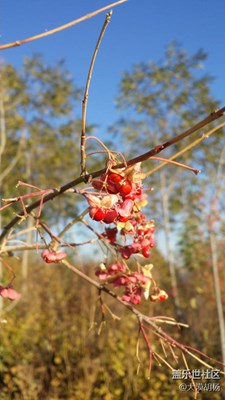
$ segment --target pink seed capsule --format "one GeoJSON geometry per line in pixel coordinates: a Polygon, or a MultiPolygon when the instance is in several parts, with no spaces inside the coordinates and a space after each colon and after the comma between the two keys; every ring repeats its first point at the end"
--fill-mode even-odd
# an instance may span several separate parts
{"type": "Polygon", "coordinates": [[[54,253],[46,249],[46,250],[43,251],[41,255],[43,259],[46,263],[57,263],[61,262],[65,257],[66,259],[67,254],[64,252],[63,251],[54,253]]]}

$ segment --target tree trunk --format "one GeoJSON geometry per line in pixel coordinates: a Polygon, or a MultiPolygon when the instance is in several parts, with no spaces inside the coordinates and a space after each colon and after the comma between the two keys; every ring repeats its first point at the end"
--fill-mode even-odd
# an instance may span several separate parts
{"type": "Polygon", "coordinates": [[[179,297],[177,285],[177,276],[175,262],[173,246],[171,240],[171,227],[169,215],[169,196],[168,185],[166,185],[165,173],[161,171],[160,175],[161,191],[162,206],[163,216],[165,239],[166,250],[169,268],[171,283],[172,291],[174,298],[174,302],[176,314],[179,319],[183,320],[183,314],[181,310],[179,297]]]}
{"type": "MultiPolygon", "coordinates": [[[[215,294],[216,304],[217,311],[219,324],[220,338],[222,357],[222,361],[225,365],[225,322],[223,312],[220,284],[218,268],[218,255],[216,237],[214,232],[210,231],[210,246],[212,262],[212,267],[214,283],[215,294]]],[[[225,372],[225,368],[224,366],[224,370],[225,372]]]]}
{"type": "MultiPolygon", "coordinates": [[[[0,87],[0,187],[2,187],[2,176],[1,178],[2,172],[2,155],[4,151],[6,143],[6,135],[5,118],[5,114],[3,98],[2,86],[1,85],[0,87]]],[[[0,257],[0,283],[2,283],[3,275],[3,270],[2,261],[0,257]]],[[[1,314],[3,307],[3,300],[1,296],[0,297],[0,314],[1,314]]],[[[0,212],[0,233],[2,229],[2,216],[0,212]]],[[[0,190],[0,195],[2,198],[2,194],[0,190]]],[[[1,75],[0,74],[0,79],[2,79],[1,75]]],[[[0,86],[1,84],[1,82],[0,81],[0,86]]]]}
{"type": "MultiPolygon", "coordinates": [[[[23,286],[23,291],[26,291],[27,284],[26,284],[28,272],[29,254],[29,250],[25,250],[22,255],[22,263],[21,270],[22,268],[23,286]]],[[[32,227],[34,223],[33,217],[29,216],[27,220],[27,229],[28,229],[26,237],[26,243],[31,243],[32,239],[32,227]]],[[[26,178],[28,183],[30,182],[31,176],[31,164],[30,155],[32,150],[30,148],[30,153],[26,152],[26,178]]]]}

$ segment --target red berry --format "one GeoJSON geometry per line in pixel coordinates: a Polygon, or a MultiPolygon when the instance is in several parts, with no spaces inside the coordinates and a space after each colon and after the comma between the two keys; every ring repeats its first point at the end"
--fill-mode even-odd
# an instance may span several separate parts
{"type": "Polygon", "coordinates": [[[122,256],[124,259],[129,259],[132,254],[132,250],[127,246],[126,246],[122,248],[121,249],[120,251],[122,256]]]}
{"type": "Polygon", "coordinates": [[[126,217],[118,215],[118,218],[117,218],[119,222],[127,222],[129,219],[129,217],[126,217]]]}
{"type": "Polygon", "coordinates": [[[117,228],[106,228],[105,231],[105,233],[101,234],[106,237],[107,237],[110,242],[111,243],[115,243],[116,239],[117,232],[117,228]]]}
{"type": "Polygon", "coordinates": [[[141,188],[137,188],[136,191],[136,195],[138,195],[138,196],[142,194],[142,192],[141,188]]]}
{"type": "Polygon", "coordinates": [[[150,250],[148,246],[144,246],[142,249],[142,253],[145,258],[148,258],[150,255],[150,250]]]}
{"type": "Polygon", "coordinates": [[[104,182],[99,179],[94,180],[92,181],[92,185],[95,189],[100,190],[104,189],[103,188],[104,182]]]}
{"type": "Polygon", "coordinates": [[[92,219],[96,221],[100,221],[104,219],[106,214],[106,210],[102,208],[91,208],[89,214],[92,219]]]}
{"type": "Polygon", "coordinates": [[[114,183],[116,183],[120,182],[123,178],[121,175],[114,173],[110,173],[108,176],[108,180],[114,183]]]}
{"type": "Polygon", "coordinates": [[[133,202],[136,198],[134,194],[130,194],[122,197],[127,200],[132,200],[133,202]]]}
{"type": "Polygon", "coordinates": [[[115,218],[116,220],[117,215],[117,211],[114,209],[110,210],[107,211],[105,216],[103,220],[106,224],[110,224],[110,223],[114,222],[115,218]]]}
{"type": "Polygon", "coordinates": [[[168,296],[168,295],[164,290],[160,290],[159,297],[159,301],[163,301],[167,300],[168,296]]]}
{"type": "Polygon", "coordinates": [[[144,236],[145,235],[145,231],[143,229],[139,229],[137,230],[138,236],[144,236]]]}
{"type": "Polygon", "coordinates": [[[116,184],[114,183],[108,182],[107,185],[107,192],[110,194],[116,194],[120,191],[119,190],[116,184]]]}
{"type": "Polygon", "coordinates": [[[126,180],[124,180],[120,186],[119,191],[121,195],[121,196],[125,196],[129,194],[130,193],[132,189],[132,185],[130,181],[126,180]]]}

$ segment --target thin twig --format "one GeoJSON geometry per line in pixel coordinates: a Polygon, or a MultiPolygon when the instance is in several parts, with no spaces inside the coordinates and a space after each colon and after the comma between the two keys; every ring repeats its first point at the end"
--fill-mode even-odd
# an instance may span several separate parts
{"type": "Polygon", "coordinates": [[[87,104],[89,93],[89,89],[95,62],[99,48],[105,32],[110,21],[112,13],[112,11],[110,11],[106,16],[105,20],[103,25],[98,39],[96,45],[92,58],[87,78],[86,87],[85,86],[84,97],[82,103],[82,117],[81,138],[81,144],[80,148],[81,156],[81,175],[87,175],[86,166],[85,144],[86,126],[86,122],[87,104]]]}
{"type": "Polygon", "coordinates": [[[34,226],[30,228],[26,228],[17,232],[14,233],[8,237],[8,242],[9,240],[12,241],[16,240],[15,238],[19,237],[17,236],[22,236],[31,231],[36,230],[36,229],[34,226]]]}
{"type": "MultiPolygon", "coordinates": [[[[115,159],[114,155],[113,157],[113,153],[119,154],[117,153],[119,152],[111,152],[108,148],[100,139],[95,136],[91,135],[87,136],[84,143],[84,145],[86,141],[90,139],[94,139],[96,141],[105,149],[105,153],[107,153],[110,160],[111,158],[115,159]]],[[[84,154],[84,158],[86,159],[87,155],[84,154]]]]}
{"type": "Polygon", "coordinates": [[[180,326],[188,328],[189,326],[190,325],[178,322],[173,318],[166,317],[162,316],[158,316],[154,317],[151,317],[151,321],[152,320],[158,323],[164,323],[178,326],[179,328],[180,326]]]}
{"type": "Polygon", "coordinates": [[[189,150],[196,146],[204,140],[206,139],[218,130],[224,127],[225,126],[225,122],[223,122],[212,129],[208,132],[207,132],[190,144],[186,146],[181,150],[172,156],[167,160],[161,163],[157,166],[150,170],[147,174],[148,175],[150,175],[154,173],[158,170],[165,166],[169,162],[180,156],[189,150]]]}
{"type": "Polygon", "coordinates": [[[77,216],[64,227],[63,229],[58,235],[59,238],[63,237],[76,223],[81,222],[82,218],[88,213],[89,209],[89,207],[87,207],[82,213],[77,216]]]}
{"type": "MultiPolygon", "coordinates": [[[[184,164],[179,162],[173,161],[171,159],[167,159],[160,157],[151,157],[151,159],[165,162],[165,164],[172,164],[191,171],[195,174],[197,175],[197,174],[201,171],[197,169],[184,164]]],[[[146,173],[146,176],[150,175],[150,173],[146,173]]]]}
{"type": "Polygon", "coordinates": [[[160,337],[159,342],[162,348],[165,358],[169,357],[167,355],[167,354],[164,342],[160,337]]]}
{"type": "Polygon", "coordinates": [[[161,355],[155,352],[155,355],[169,368],[172,372],[174,369],[169,362],[165,360],[162,356],[159,356],[161,355]]]}
{"type": "Polygon", "coordinates": [[[121,318],[119,317],[114,313],[112,311],[107,305],[108,304],[104,303],[104,307],[109,313],[115,322],[115,320],[121,320],[121,318]]]}
{"type": "MultiPolygon", "coordinates": [[[[9,254],[15,251],[17,252],[20,251],[31,251],[36,250],[37,246],[39,250],[47,249],[45,248],[49,247],[47,245],[42,243],[32,244],[26,243],[27,244],[16,245],[18,244],[6,246],[1,249],[0,254],[0,255],[9,254]]],[[[84,245],[91,244],[95,243],[98,239],[97,238],[93,238],[82,242],[60,243],[60,248],[68,248],[79,247],[84,245]]]]}
{"type": "Polygon", "coordinates": [[[138,336],[136,346],[136,357],[138,362],[137,373],[138,375],[139,371],[141,364],[141,360],[139,355],[140,339],[140,325],[139,327],[138,336]]]}
{"type": "Polygon", "coordinates": [[[141,332],[148,349],[149,357],[149,363],[148,374],[148,378],[150,379],[152,367],[152,359],[154,355],[154,353],[150,343],[147,336],[143,325],[141,319],[139,321],[139,328],[141,332]]]}
{"type": "Polygon", "coordinates": [[[68,23],[48,31],[22,40],[18,40],[10,43],[4,44],[0,46],[0,50],[4,50],[9,48],[16,47],[29,42],[40,39],[45,37],[59,32],[66,29],[70,28],[75,25],[86,20],[95,16],[109,9],[126,2],[127,0],[121,0],[116,2],[115,2],[95,11],[85,15],[85,16],[79,18],[68,23]]]}
{"type": "MultiPolygon", "coordinates": [[[[212,368],[212,366],[204,361],[200,357],[196,356],[193,352],[195,352],[205,358],[210,360],[210,361],[222,366],[223,367],[225,367],[225,364],[208,356],[204,353],[190,346],[181,344],[171,337],[164,332],[163,330],[159,331],[153,330],[153,333],[158,337],[168,343],[178,348],[183,352],[187,354],[191,357],[196,359],[199,363],[207,367],[208,368],[212,368]],[[191,348],[192,352],[189,350],[191,348]]],[[[145,322],[151,327],[151,324],[146,320],[145,322]]],[[[220,370],[221,374],[225,375],[224,371],[220,370]]]]}
{"type": "MultiPolygon", "coordinates": [[[[194,388],[194,393],[195,397],[193,398],[197,399],[198,390],[193,378],[191,374],[190,377],[192,384],[194,388]]],[[[190,368],[189,367],[184,353],[182,351],[182,356],[185,366],[188,371],[190,371],[190,368]]]]}
{"type": "Polygon", "coordinates": [[[84,218],[81,218],[80,221],[92,232],[98,237],[99,241],[99,245],[104,244],[105,247],[111,252],[116,254],[116,250],[109,244],[107,239],[101,234],[100,234],[91,226],[86,222],[84,218]]]}
{"type": "Polygon", "coordinates": [[[215,120],[221,117],[225,114],[225,107],[222,108],[218,110],[216,110],[209,115],[191,128],[178,135],[173,138],[172,138],[160,145],[158,145],[153,149],[131,160],[131,164],[128,161],[128,165],[132,165],[136,163],[141,162],[148,159],[169,147],[189,136],[193,133],[197,131],[215,120]]]}

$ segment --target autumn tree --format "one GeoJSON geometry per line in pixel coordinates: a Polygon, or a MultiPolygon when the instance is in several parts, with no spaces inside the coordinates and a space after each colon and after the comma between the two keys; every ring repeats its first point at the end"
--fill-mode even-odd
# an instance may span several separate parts
{"type": "MultiPolygon", "coordinates": [[[[78,148],[77,143],[80,127],[80,102],[81,90],[76,87],[62,60],[55,65],[51,66],[45,64],[41,56],[35,56],[30,59],[25,59],[20,70],[6,63],[1,66],[1,101],[2,125],[4,125],[5,144],[2,150],[1,185],[3,198],[13,192],[18,181],[23,180],[41,187],[48,187],[51,179],[55,186],[59,185],[65,177],[72,178],[74,174],[74,170],[79,164],[76,155],[78,148]]],[[[65,206],[60,203],[60,210],[65,206]]]]}
{"type": "MultiPolygon", "coordinates": [[[[0,175],[1,197],[5,197],[17,192],[16,187],[18,181],[23,181],[35,186],[44,188],[48,187],[51,181],[55,187],[60,185],[64,179],[71,179],[74,175],[74,170],[80,166],[76,154],[79,150],[77,139],[80,133],[80,117],[79,119],[81,91],[74,83],[62,60],[52,66],[46,65],[41,55],[37,55],[32,58],[26,58],[21,68],[17,70],[13,65],[2,63],[0,72],[1,86],[0,98],[1,124],[1,171],[0,175]]],[[[53,208],[46,208],[44,212],[58,224],[59,218],[55,219],[55,212],[60,214],[61,219],[68,218],[68,213],[75,216],[76,210],[75,199],[69,198],[67,204],[63,201],[53,205],[53,208]]],[[[28,252],[23,252],[22,270],[25,277],[27,273],[28,252]]],[[[27,241],[31,242],[32,235],[31,228],[33,223],[31,218],[27,220],[28,233],[27,241]]],[[[7,211],[1,222],[4,226],[7,211]]],[[[28,194],[31,189],[27,188],[28,194]]],[[[87,130],[92,129],[87,126],[87,130]]],[[[17,211],[17,205],[14,210],[17,211]]]]}

